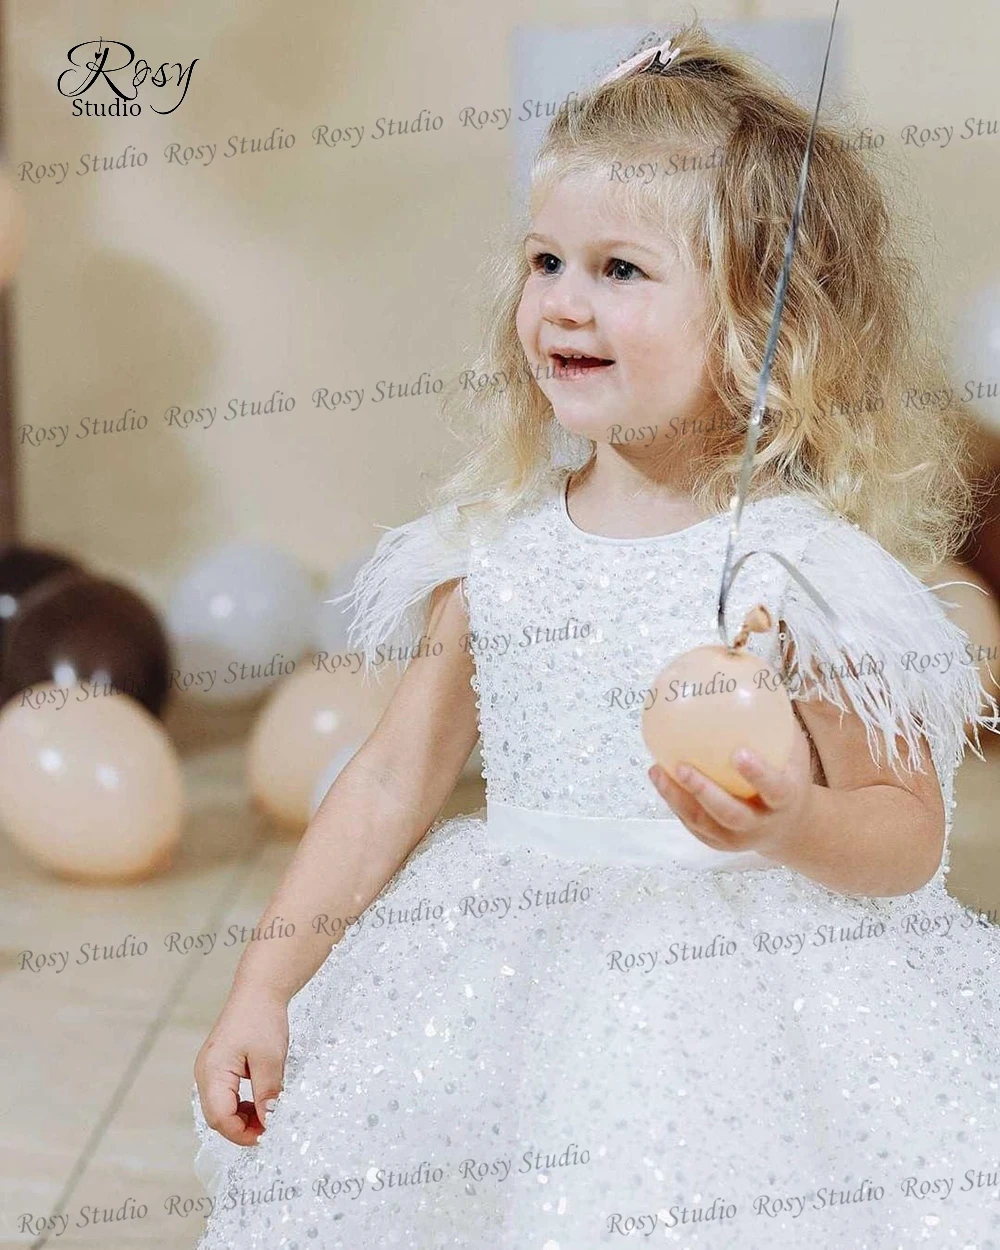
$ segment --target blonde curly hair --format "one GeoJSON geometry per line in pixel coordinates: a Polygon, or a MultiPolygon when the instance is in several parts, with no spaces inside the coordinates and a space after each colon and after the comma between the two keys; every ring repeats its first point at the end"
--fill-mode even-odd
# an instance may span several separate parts
{"type": "MultiPolygon", "coordinates": [[[[752,478],[751,499],[788,492],[803,495],[856,523],[920,576],[954,552],[967,533],[974,502],[966,422],[954,404],[929,417],[906,401],[906,392],[947,391],[946,364],[938,350],[918,267],[906,254],[887,190],[839,125],[818,123],[803,211],[752,478]]],[[[710,305],[707,369],[721,412],[698,456],[695,500],[704,511],[724,512],[735,490],[812,114],[791,99],[751,58],[717,43],[695,22],[672,37],[679,54],[665,71],[633,74],[562,102],[532,167],[530,206],[532,214],[558,179],[587,171],[607,178],[612,163],[673,162],[679,176],[621,185],[623,209],[669,235],[704,276],[710,305]]],[[[455,384],[445,398],[445,414],[471,434],[471,447],[434,497],[434,504],[457,503],[462,517],[506,517],[552,478],[553,411],[528,367],[516,332],[516,312],[530,268],[517,224],[485,266],[490,297],[484,341],[472,373],[499,380],[476,389],[455,384]]]]}

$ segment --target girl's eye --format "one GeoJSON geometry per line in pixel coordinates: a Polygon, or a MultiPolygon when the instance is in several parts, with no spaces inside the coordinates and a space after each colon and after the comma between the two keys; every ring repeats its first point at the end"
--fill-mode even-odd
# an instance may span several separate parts
{"type": "MultiPolygon", "coordinates": [[[[619,258],[612,258],[608,263],[608,272],[615,280],[628,282],[636,275],[642,275],[643,271],[634,263],[625,261],[619,258]]],[[[529,263],[532,270],[544,274],[551,275],[557,272],[557,268],[562,262],[554,254],[546,252],[539,252],[532,255],[529,259],[529,263]]]]}
{"type": "Polygon", "coordinates": [[[628,281],[633,274],[640,274],[643,272],[634,264],[614,257],[609,263],[609,268],[612,275],[619,280],[628,281]],[[623,273],[622,270],[628,271],[623,273]]]}
{"type": "Polygon", "coordinates": [[[548,267],[547,261],[553,261],[559,263],[558,258],[551,253],[543,252],[533,254],[528,260],[533,270],[548,274],[554,273],[556,269],[548,267]]]}

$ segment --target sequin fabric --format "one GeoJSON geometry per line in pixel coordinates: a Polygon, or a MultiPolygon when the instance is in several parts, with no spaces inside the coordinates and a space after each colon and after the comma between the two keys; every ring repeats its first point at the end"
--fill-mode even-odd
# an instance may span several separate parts
{"type": "MultiPolygon", "coordinates": [[[[721,1250],[891,1250],[918,1245],[1000,1250],[1000,931],[946,894],[947,855],[927,886],[899,898],[843,897],[786,868],[734,872],[584,861],[531,847],[497,847],[481,814],[440,821],[289,1006],[290,1040],[283,1093],[257,1147],[237,1148],[206,1127],[193,1090],[199,1169],[215,1200],[199,1250],[377,1250],[578,1250],[632,1243],[721,1250]]],[[[715,641],[715,596],[727,529],[722,517],[650,540],[614,540],[584,533],[571,523],[560,491],[525,512],[496,540],[472,548],[465,585],[489,800],[576,817],[656,818],[668,809],[649,783],[639,725],[644,690],[670,656],[715,641]]],[[[798,560],[818,534],[847,525],[802,500],[775,498],[747,508],[740,545],[776,549],[798,560]]],[[[729,599],[731,630],[759,600],[779,614],[788,599],[788,576],[778,563],[759,557],[729,599]]],[[[932,745],[950,824],[954,801],[948,753],[932,745]]],[[[751,648],[772,659],[777,640],[755,635],[751,648]]]]}

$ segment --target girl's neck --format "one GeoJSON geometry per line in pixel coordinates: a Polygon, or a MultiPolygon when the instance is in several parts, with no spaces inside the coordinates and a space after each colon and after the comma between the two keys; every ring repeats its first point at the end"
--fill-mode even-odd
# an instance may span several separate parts
{"type": "Polygon", "coordinates": [[[683,472],[667,471],[667,467],[645,460],[638,462],[626,459],[611,448],[598,447],[596,455],[583,469],[571,474],[566,491],[567,506],[571,519],[582,529],[615,537],[638,537],[656,535],[706,520],[710,514],[704,512],[693,502],[691,477],[683,472]]]}

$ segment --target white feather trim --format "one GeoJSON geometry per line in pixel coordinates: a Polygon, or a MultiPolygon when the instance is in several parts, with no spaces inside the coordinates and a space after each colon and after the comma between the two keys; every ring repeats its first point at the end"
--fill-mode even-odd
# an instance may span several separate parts
{"type": "Polygon", "coordinates": [[[428,512],[401,526],[386,529],[369,560],[359,569],[349,590],[328,602],[339,603],[350,598],[351,623],[348,628],[349,644],[362,652],[366,670],[376,669],[390,659],[398,664],[408,661],[424,632],[428,599],[435,586],[466,575],[469,562],[469,542],[460,525],[457,507],[428,512]]]}
{"type": "Polygon", "coordinates": [[[967,726],[973,730],[972,747],[980,758],[979,726],[997,731],[998,704],[982,687],[977,666],[966,648],[970,641],[966,633],[949,618],[937,596],[868,534],[838,516],[808,544],[796,564],[839,616],[837,627],[799,585],[789,578],[780,613],[795,649],[795,665],[789,677],[789,693],[806,697],[812,692],[859,717],[865,724],[869,750],[878,765],[884,747],[888,763],[899,774],[900,764],[908,773],[913,768],[908,753],[916,751],[921,735],[928,739],[938,768],[954,774],[968,745],[967,726]],[[896,738],[904,740],[908,752],[901,752],[896,738]]]}

